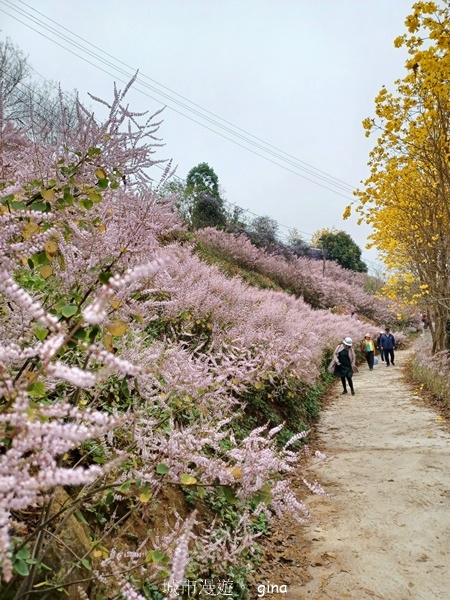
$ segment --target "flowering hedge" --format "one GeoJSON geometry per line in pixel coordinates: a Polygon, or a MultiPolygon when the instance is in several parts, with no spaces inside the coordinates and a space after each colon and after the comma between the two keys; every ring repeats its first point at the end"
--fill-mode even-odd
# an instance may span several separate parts
{"type": "Polygon", "coordinates": [[[267,275],[282,287],[288,289],[296,295],[301,297],[314,308],[332,308],[338,306],[346,306],[349,312],[355,312],[379,323],[391,322],[394,308],[386,301],[364,292],[364,275],[341,268],[338,264],[331,261],[327,262],[325,276],[323,272],[322,262],[300,257],[289,261],[281,256],[276,256],[256,247],[243,235],[237,235],[216,230],[212,228],[206,228],[199,231],[197,236],[201,244],[220,253],[224,257],[241,266],[252,269],[263,275],[267,275]]]}
{"type": "Polygon", "coordinates": [[[425,385],[427,390],[431,391],[434,396],[443,402],[444,406],[450,406],[450,353],[447,351],[438,352],[433,355],[431,353],[432,343],[431,336],[424,334],[417,341],[414,345],[410,368],[410,374],[415,381],[421,384],[422,389],[425,385]]]}
{"type": "MultiPolygon", "coordinates": [[[[106,121],[100,124],[78,103],[78,130],[65,132],[50,145],[37,144],[2,119],[0,233],[0,558],[6,598],[25,597],[37,584],[43,592],[79,585],[81,596],[90,589],[104,597],[151,598],[148,586],[165,584],[173,591],[185,572],[208,575],[247,564],[258,534],[255,521],[291,513],[301,520],[308,512],[291,491],[285,477],[301,458],[291,447],[306,435],[301,431],[281,447],[276,440],[281,428],[259,427],[238,437],[232,428],[244,409],[242,400],[271,381],[290,392],[291,381],[314,386],[324,358],[344,335],[362,338],[368,326],[355,319],[316,309],[287,293],[258,290],[201,262],[190,247],[167,241],[181,227],[167,198],[163,198],[147,172],[154,164],[156,116],[143,123],[123,105],[125,93],[116,92],[106,121]],[[47,578],[45,564],[55,540],[60,540],[65,523],[76,515],[84,522],[92,515],[89,546],[72,552],[69,560],[47,578]],[[219,521],[210,524],[199,509],[181,514],[174,499],[180,490],[195,496],[198,509],[205,500],[225,502],[233,508],[235,519],[232,530],[219,521]],[[116,550],[110,537],[124,524],[138,517],[146,532],[137,542],[128,541],[116,550]],[[70,493],[58,511],[55,491],[63,487],[70,493]],[[166,503],[164,523],[160,504],[166,503]]],[[[341,297],[330,288],[313,289],[325,306],[341,297]]],[[[267,259],[274,270],[278,264],[281,277],[289,277],[284,265],[267,259]]],[[[314,266],[302,285],[314,285],[314,266]]],[[[321,492],[320,486],[308,484],[314,492],[321,492]]]]}

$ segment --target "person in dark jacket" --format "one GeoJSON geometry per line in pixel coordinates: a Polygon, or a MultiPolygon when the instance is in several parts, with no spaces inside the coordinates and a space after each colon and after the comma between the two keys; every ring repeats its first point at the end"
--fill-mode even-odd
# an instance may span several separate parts
{"type": "Polygon", "coordinates": [[[394,351],[396,347],[395,339],[393,335],[390,331],[390,327],[386,327],[384,333],[381,338],[380,347],[383,351],[386,362],[386,366],[389,368],[390,364],[389,360],[391,359],[392,365],[395,366],[394,357],[394,351]]]}
{"type": "Polygon", "coordinates": [[[343,390],[342,394],[348,394],[347,389],[346,382],[348,382],[352,395],[356,395],[355,394],[352,378],[354,372],[358,372],[358,368],[356,366],[356,358],[355,353],[352,347],[352,340],[350,337],[346,337],[341,344],[338,345],[334,352],[332,360],[328,368],[329,372],[331,372],[335,375],[341,377],[341,381],[343,386],[343,390]]]}
{"type": "Polygon", "coordinates": [[[380,353],[380,358],[382,363],[385,363],[384,355],[384,351],[381,347],[381,339],[384,333],[385,332],[381,331],[378,336],[376,341],[377,347],[380,353]]]}

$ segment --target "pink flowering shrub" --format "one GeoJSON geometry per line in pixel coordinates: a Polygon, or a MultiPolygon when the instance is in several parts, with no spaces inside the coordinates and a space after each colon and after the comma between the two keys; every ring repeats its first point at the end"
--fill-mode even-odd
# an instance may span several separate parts
{"type": "Polygon", "coordinates": [[[407,336],[401,331],[395,331],[393,334],[395,339],[396,345],[397,348],[400,349],[404,347],[407,341],[407,336]]]}
{"type": "MultiPolygon", "coordinates": [[[[349,300],[351,274],[341,283],[337,274],[318,287],[315,267],[302,263],[301,287],[316,300],[317,309],[290,294],[254,289],[237,278],[227,279],[219,270],[202,262],[189,246],[169,241],[181,227],[167,198],[162,198],[149,173],[154,160],[158,124],[153,116],[144,123],[124,105],[124,93],[116,91],[105,123],[99,123],[78,103],[79,129],[67,132],[51,146],[38,144],[0,119],[2,137],[0,171],[0,564],[8,598],[25,597],[43,577],[42,572],[50,548],[61,532],[54,513],[54,490],[65,487],[70,501],[59,511],[66,520],[76,513],[98,516],[91,523],[92,546],[80,550],[40,591],[70,587],[75,571],[88,569],[81,578],[106,597],[141,597],[136,588],[143,582],[175,586],[186,571],[204,573],[248,563],[257,535],[253,520],[289,513],[302,520],[308,512],[290,489],[285,477],[302,459],[291,447],[306,436],[303,431],[280,445],[279,438],[282,425],[245,430],[234,425],[246,409],[243,403],[263,391],[280,402],[287,397],[301,406],[300,390],[317,383],[324,359],[347,334],[361,340],[368,326],[353,317],[334,314],[324,308],[349,300]],[[181,515],[172,497],[183,490],[194,502],[221,501],[233,507],[235,518],[232,531],[221,522],[205,523],[194,510],[181,515]],[[111,537],[138,514],[148,533],[136,542],[111,551],[111,537]],[[33,519],[22,518],[25,511],[32,511],[33,519]],[[165,501],[165,520],[160,516],[165,501]]],[[[255,253],[255,268],[279,270],[279,278],[291,283],[287,263],[255,253]]],[[[356,291],[352,301],[372,310],[371,300],[356,291]]],[[[322,493],[320,486],[311,485],[313,492],[322,493]]]]}
{"type": "Polygon", "coordinates": [[[356,312],[380,323],[389,322],[392,318],[392,311],[386,302],[381,301],[364,291],[364,275],[344,269],[332,261],[327,261],[325,277],[323,273],[323,266],[321,262],[303,258],[298,258],[288,261],[283,257],[271,255],[262,249],[256,247],[244,236],[227,233],[211,228],[206,228],[198,231],[197,236],[202,245],[220,252],[222,256],[244,267],[252,269],[271,278],[284,288],[288,289],[298,296],[302,296],[306,302],[315,308],[329,308],[342,305],[347,306],[349,310],[356,312]]]}
{"type": "MultiPolygon", "coordinates": [[[[268,514],[303,514],[306,510],[283,485],[283,474],[292,469],[300,457],[288,447],[278,448],[274,431],[259,429],[237,442],[230,427],[242,389],[269,368],[278,373],[291,368],[296,358],[310,356],[297,347],[295,357],[287,358],[293,342],[289,339],[284,354],[266,353],[273,332],[287,323],[270,324],[275,299],[252,299],[248,288],[240,302],[229,281],[191,255],[191,249],[165,243],[171,232],[180,227],[168,202],[160,198],[147,172],[153,161],[155,121],[137,126],[135,115],[122,105],[123,94],[116,92],[107,121],[100,125],[79,105],[80,130],[68,132],[52,147],[37,145],[2,121],[2,195],[0,213],[0,425],[1,433],[0,486],[0,563],[9,596],[26,594],[39,578],[48,547],[53,543],[52,492],[61,486],[78,490],[62,512],[88,511],[126,502],[129,512],[140,511],[149,523],[156,517],[159,498],[170,488],[220,489],[240,510],[240,521],[232,536],[222,527],[192,531],[196,516],[169,518],[164,531],[141,541],[137,547],[113,553],[96,565],[94,547],[71,558],[72,565],[52,584],[66,586],[77,563],[92,570],[94,580],[130,597],[137,597],[129,582],[129,573],[140,574],[148,581],[163,581],[166,565],[171,565],[171,583],[181,579],[191,554],[198,568],[206,568],[210,561],[233,563],[243,560],[243,551],[254,546],[251,512],[264,510],[268,514]],[[210,318],[211,338],[207,347],[191,347],[188,329],[175,329],[180,314],[210,318]],[[254,317],[246,331],[238,322],[251,313],[250,305],[261,305],[261,324],[254,317]],[[156,337],[148,329],[164,318],[169,331],[156,337]],[[26,508],[41,516],[26,525],[19,516],[26,508]]],[[[113,512],[97,535],[103,540],[124,519],[113,512]]],[[[297,371],[312,380],[314,375],[302,368],[297,371]]]]}
{"type": "Polygon", "coordinates": [[[414,346],[414,350],[410,372],[413,379],[423,387],[430,391],[446,405],[450,407],[450,355],[448,351],[439,352],[431,355],[431,336],[425,335],[418,340],[414,346]]]}

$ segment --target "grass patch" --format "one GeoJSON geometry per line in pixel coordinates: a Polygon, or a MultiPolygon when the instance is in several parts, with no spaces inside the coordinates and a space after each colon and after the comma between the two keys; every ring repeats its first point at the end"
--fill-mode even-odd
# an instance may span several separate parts
{"type": "Polygon", "coordinates": [[[286,291],[274,281],[268,277],[251,270],[239,266],[223,257],[219,252],[206,247],[199,243],[197,243],[195,247],[195,252],[202,260],[208,264],[217,266],[226,276],[231,277],[239,276],[247,283],[252,286],[262,289],[270,289],[276,291],[286,291]]]}

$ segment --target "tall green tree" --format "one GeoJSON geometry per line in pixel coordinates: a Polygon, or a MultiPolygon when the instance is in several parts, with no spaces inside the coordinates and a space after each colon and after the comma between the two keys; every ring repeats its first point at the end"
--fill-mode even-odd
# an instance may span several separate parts
{"type": "Polygon", "coordinates": [[[197,165],[190,170],[186,178],[186,183],[187,189],[193,192],[203,192],[216,199],[220,199],[219,184],[218,177],[213,168],[204,162],[197,165]]]}
{"type": "Polygon", "coordinates": [[[227,223],[227,216],[224,207],[224,203],[220,193],[218,177],[213,168],[206,163],[201,163],[190,170],[186,178],[186,195],[191,224],[194,228],[211,227],[224,228],[227,223]]]}
{"type": "Polygon", "coordinates": [[[367,265],[361,260],[361,250],[348,233],[341,231],[322,230],[316,233],[313,239],[316,246],[322,249],[325,258],[336,262],[344,268],[355,271],[366,273],[368,270],[367,265]]]}

